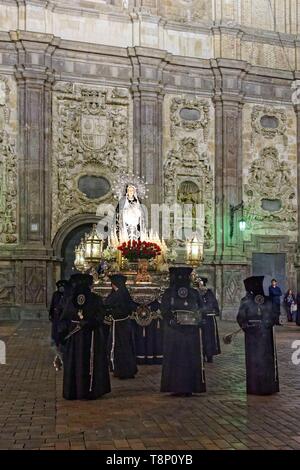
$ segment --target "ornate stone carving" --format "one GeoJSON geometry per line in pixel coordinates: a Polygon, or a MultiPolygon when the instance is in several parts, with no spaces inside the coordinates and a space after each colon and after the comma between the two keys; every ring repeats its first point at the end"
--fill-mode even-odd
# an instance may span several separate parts
{"type": "Polygon", "coordinates": [[[11,267],[0,266],[0,304],[3,305],[13,305],[15,302],[15,279],[14,281],[15,274],[11,267]]]}
{"type": "Polygon", "coordinates": [[[211,18],[211,9],[208,2],[204,0],[164,0],[159,3],[159,11],[161,14],[169,19],[185,23],[186,22],[206,20],[211,18]]]}
{"type": "Polygon", "coordinates": [[[284,145],[287,145],[286,126],[287,118],[285,110],[281,108],[277,108],[266,106],[254,106],[252,112],[251,116],[252,132],[252,143],[254,140],[254,133],[258,134],[268,139],[272,139],[277,136],[282,136],[284,145]],[[264,116],[265,117],[273,118],[274,126],[265,126],[263,123],[264,116]]]}
{"type": "Polygon", "coordinates": [[[233,270],[224,272],[224,306],[239,304],[240,300],[243,296],[244,291],[242,281],[242,275],[241,271],[231,271],[233,270]]]}
{"type": "Polygon", "coordinates": [[[296,182],[292,175],[290,167],[286,161],[280,160],[277,149],[273,147],[265,147],[261,152],[260,157],[253,161],[249,170],[248,182],[245,186],[245,192],[247,199],[247,211],[253,222],[264,223],[265,228],[269,222],[272,228],[276,227],[276,223],[280,224],[278,228],[282,227],[283,229],[296,230],[296,186],[296,182]],[[272,212],[262,209],[262,199],[277,200],[281,200],[281,208],[272,212]]]}
{"type": "MultiPolygon", "coordinates": [[[[78,188],[78,180],[80,176],[87,175],[103,176],[110,181],[114,175],[128,169],[129,161],[129,98],[127,89],[117,88],[90,87],[79,84],[73,84],[66,82],[60,82],[54,85],[54,128],[53,132],[54,146],[53,171],[54,178],[53,191],[53,236],[64,221],[73,215],[84,212],[95,213],[98,205],[104,198],[92,199],[85,196],[78,188]]],[[[105,196],[106,200],[110,194],[105,196]]]]}
{"type": "Polygon", "coordinates": [[[178,148],[170,150],[164,165],[164,183],[165,203],[172,204],[177,202],[178,191],[182,182],[189,181],[197,186],[199,193],[199,203],[203,203],[205,208],[205,242],[207,249],[211,245],[213,233],[212,228],[212,220],[213,210],[212,206],[213,198],[213,180],[212,173],[205,151],[201,154],[198,147],[196,138],[187,137],[180,140],[178,144],[178,148]]]}
{"type": "Polygon", "coordinates": [[[46,279],[45,267],[30,266],[26,266],[24,270],[25,278],[25,304],[45,304],[46,300],[46,293],[45,289],[46,279]]]}
{"type": "Polygon", "coordinates": [[[201,129],[203,133],[203,139],[205,143],[208,135],[209,115],[209,105],[207,101],[196,98],[189,99],[185,97],[177,97],[172,100],[170,109],[171,131],[171,136],[174,137],[178,131],[178,129],[182,129],[188,132],[197,130],[201,129]],[[195,114],[195,119],[185,119],[182,115],[182,110],[194,110],[195,114]]]}
{"type": "Polygon", "coordinates": [[[4,129],[4,127],[9,121],[9,109],[7,103],[10,90],[8,85],[8,81],[6,77],[0,76],[0,129],[4,129]]]}
{"type": "Polygon", "coordinates": [[[11,136],[11,131],[9,127],[9,118],[8,97],[10,92],[7,79],[4,77],[0,76],[0,243],[15,243],[17,240],[17,225],[16,221],[17,213],[17,165],[15,149],[15,144],[11,136]]]}

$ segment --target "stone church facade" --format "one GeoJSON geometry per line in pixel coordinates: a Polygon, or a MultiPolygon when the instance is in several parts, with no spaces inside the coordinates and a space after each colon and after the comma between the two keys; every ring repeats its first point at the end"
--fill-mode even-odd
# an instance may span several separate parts
{"type": "Polygon", "coordinates": [[[56,280],[60,277],[63,259],[70,234],[95,221],[98,204],[113,202],[111,186],[122,171],[131,171],[146,178],[149,189],[149,203],[176,202],[181,185],[187,182],[195,188],[205,208],[205,261],[202,269],[217,292],[225,318],[234,316],[243,290],[242,278],[259,271],[259,260],[270,259],[275,270],[279,270],[288,287],[300,288],[298,174],[300,167],[300,108],[297,97],[300,57],[300,1],[254,0],[0,0],[0,319],[45,315],[56,280]],[[82,189],[88,176],[103,178],[108,190],[92,198],[82,189]],[[230,215],[230,206],[237,206],[243,201],[247,228],[242,234],[238,228],[238,211],[230,215]]]}

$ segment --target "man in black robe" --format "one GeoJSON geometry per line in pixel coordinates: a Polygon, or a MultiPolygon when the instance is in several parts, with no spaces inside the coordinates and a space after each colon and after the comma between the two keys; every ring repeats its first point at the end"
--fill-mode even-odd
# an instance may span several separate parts
{"type": "Polygon", "coordinates": [[[247,294],[241,301],[240,307],[237,317],[237,321],[245,334],[245,349],[247,394],[262,395],[267,395],[279,392],[279,381],[274,326],[277,320],[277,316],[272,307],[272,301],[264,295],[263,282],[264,276],[253,276],[244,280],[244,283],[247,294]]]}
{"type": "Polygon", "coordinates": [[[65,307],[60,321],[65,344],[63,356],[64,371],[63,384],[63,397],[68,400],[83,399],[95,399],[111,391],[108,363],[105,343],[103,331],[103,322],[105,314],[105,310],[101,298],[90,290],[93,283],[93,277],[84,274],[77,277],[77,285],[74,285],[72,295],[65,307]]]}
{"type": "Polygon", "coordinates": [[[199,312],[203,305],[197,290],[190,286],[190,275],[193,268],[186,267],[173,267],[169,269],[170,275],[170,286],[163,295],[161,305],[161,310],[164,321],[164,328],[163,361],[161,383],[161,392],[170,392],[176,395],[188,396],[194,393],[206,392],[205,374],[203,361],[201,323],[199,312]]]}
{"type": "Polygon", "coordinates": [[[111,369],[115,377],[122,379],[134,378],[135,374],[137,373],[136,356],[134,344],[134,340],[132,326],[130,316],[132,312],[133,302],[129,293],[126,287],[126,277],[120,274],[110,275],[112,290],[104,302],[111,319],[111,324],[109,342],[109,356],[111,369]]]}
{"type": "Polygon", "coordinates": [[[63,302],[64,292],[68,281],[64,280],[60,280],[56,282],[57,290],[53,294],[50,307],[49,314],[49,321],[52,323],[51,328],[51,338],[53,342],[58,349],[59,345],[59,320],[62,312],[63,306],[63,302]]]}
{"type": "Polygon", "coordinates": [[[134,310],[138,313],[138,309],[142,309],[147,315],[152,315],[152,319],[151,322],[144,325],[138,322],[134,319],[132,321],[134,333],[137,362],[139,364],[162,364],[163,333],[162,322],[160,316],[160,304],[158,300],[155,300],[147,304],[141,305],[135,302],[134,310]]]}
{"type": "Polygon", "coordinates": [[[220,313],[218,302],[212,290],[206,287],[208,279],[205,277],[196,275],[194,282],[197,286],[200,297],[203,303],[202,313],[203,323],[202,329],[203,339],[203,350],[205,358],[208,363],[213,363],[213,355],[219,355],[221,352],[220,343],[217,324],[216,317],[220,313]]]}

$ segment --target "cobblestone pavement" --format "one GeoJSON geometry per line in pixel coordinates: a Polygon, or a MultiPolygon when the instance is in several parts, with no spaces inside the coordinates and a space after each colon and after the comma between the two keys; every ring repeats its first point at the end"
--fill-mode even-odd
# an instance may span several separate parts
{"type": "MultiPolygon", "coordinates": [[[[140,366],[138,375],[134,380],[122,381],[112,378],[112,393],[96,401],[66,401],[62,399],[62,372],[55,372],[52,363],[55,354],[49,345],[49,324],[41,321],[24,321],[16,324],[0,323],[0,338],[7,343],[7,365],[0,365],[0,449],[77,449],[130,450],[149,449],[153,450],[230,449],[300,449],[300,365],[293,365],[291,359],[293,339],[300,339],[300,328],[290,324],[277,328],[277,340],[280,380],[280,394],[263,397],[246,396],[245,391],[245,377],[243,335],[239,334],[232,345],[223,345],[223,354],[215,359],[215,363],[206,365],[207,393],[189,398],[173,397],[159,393],[161,366],[140,366]]],[[[236,324],[220,321],[221,334],[236,329],[236,324]]]]}

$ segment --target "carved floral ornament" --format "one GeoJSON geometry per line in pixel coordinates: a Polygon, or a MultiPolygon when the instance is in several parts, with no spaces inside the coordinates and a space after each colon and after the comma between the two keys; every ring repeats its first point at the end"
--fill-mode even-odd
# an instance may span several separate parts
{"type": "Polygon", "coordinates": [[[75,214],[84,213],[96,213],[97,205],[102,201],[111,197],[111,191],[101,198],[90,198],[79,190],[78,183],[81,176],[92,175],[105,178],[109,183],[113,176],[128,169],[128,161],[129,97],[127,89],[117,88],[92,87],[67,82],[58,82],[54,87],[53,115],[54,121],[53,137],[54,141],[54,154],[53,163],[54,185],[53,205],[54,209],[53,218],[53,237],[61,224],[75,214]]]}
{"type": "Polygon", "coordinates": [[[252,137],[252,144],[253,142],[255,133],[261,135],[267,139],[272,139],[277,136],[282,136],[284,145],[287,145],[286,126],[287,118],[285,110],[277,108],[265,106],[255,106],[252,111],[251,118],[252,130],[253,128],[252,137]]]}
{"type": "Polygon", "coordinates": [[[200,99],[196,97],[191,99],[183,97],[176,97],[172,99],[170,110],[171,132],[171,136],[174,137],[178,131],[179,128],[187,132],[197,131],[199,129],[203,131],[203,139],[206,143],[208,135],[209,113],[209,105],[207,101],[200,99]]]}
{"type": "Polygon", "coordinates": [[[197,202],[205,204],[205,245],[208,249],[211,245],[213,236],[212,224],[213,216],[213,209],[212,205],[213,197],[213,179],[212,172],[205,153],[200,154],[196,138],[187,137],[180,140],[176,149],[170,150],[164,165],[164,188],[165,202],[170,205],[178,202],[191,203],[195,202],[194,198],[196,193],[191,194],[192,200],[182,199],[179,193],[182,182],[191,182],[191,186],[197,186],[199,198],[197,202]]]}
{"type": "Polygon", "coordinates": [[[8,85],[7,77],[0,76],[0,243],[15,243],[17,240],[17,225],[16,221],[17,217],[17,162],[15,148],[15,143],[10,136],[9,121],[9,112],[7,104],[10,91],[8,85]]]}
{"type": "Polygon", "coordinates": [[[244,188],[247,199],[247,210],[255,223],[259,224],[263,222],[265,228],[269,222],[271,227],[274,228],[274,224],[278,223],[278,229],[280,227],[291,230],[296,230],[296,196],[295,192],[296,186],[296,182],[291,172],[288,162],[280,159],[276,148],[272,147],[265,147],[261,152],[259,158],[253,161],[250,167],[248,182],[244,188]],[[278,210],[268,211],[263,208],[263,202],[266,200],[271,201],[281,201],[278,210]]]}

